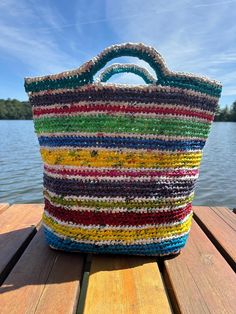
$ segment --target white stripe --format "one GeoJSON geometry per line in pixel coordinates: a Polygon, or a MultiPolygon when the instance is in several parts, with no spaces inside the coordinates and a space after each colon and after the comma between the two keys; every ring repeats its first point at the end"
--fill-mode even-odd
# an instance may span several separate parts
{"type": "MultiPolygon", "coordinates": [[[[96,168],[98,167],[91,167],[81,166],[80,165],[79,170],[85,170],[92,171],[94,170],[99,171],[97,170],[105,171],[109,171],[113,170],[117,171],[117,170],[126,172],[126,173],[134,171],[135,172],[144,172],[148,173],[148,171],[168,172],[185,171],[199,170],[199,167],[187,168],[164,168],[160,170],[155,169],[151,168],[123,168],[115,169],[112,167],[102,167],[96,168]]],[[[62,170],[66,169],[67,170],[78,170],[78,167],[76,166],[62,165],[50,165],[46,163],[44,163],[45,167],[46,167],[53,170],[53,169],[62,170]]]]}
{"type": "Polygon", "coordinates": [[[42,132],[38,134],[39,139],[41,136],[54,137],[74,136],[77,137],[79,136],[90,137],[98,136],[98,134],[102,134],[102,137],[110,137],[114,138],[119,137],[131,138],[150,139],[157,139],[169,141],[184,140],[182,141],[189,140],[200,140],[205,142],[207,138],[201,137],[192,137],[165,135],[155,135],[151,134],[145,135],[146,134],[128,133],[112,133],[96,132],[92,133],[86,132],[58,132],[52,133],[42,132]]]}

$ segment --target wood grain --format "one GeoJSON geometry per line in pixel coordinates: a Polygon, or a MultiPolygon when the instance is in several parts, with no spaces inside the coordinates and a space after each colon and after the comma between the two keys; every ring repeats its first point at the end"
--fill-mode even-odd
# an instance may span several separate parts
{"type": "Polygon", "coordinates": [[[7,203],[0,203],[0,214],[4,212],[9,206],[9,204],[7,203]]]}
{"type": "Polygon", "coordinates": [[[1,314],[46,313],[64,314],[75,313],[80,289],[80,283],[82,272],[84,255],[73,253],[67,253],[53,250],[49,248],[45,241],[42,229],[40,229],[31,242],[17,263],[0,289],[1,296],[0,301],[1,314]]]}
{"type": "Polygon", "coordinates": [[[175,308],[175,313],[188,313],[195,314],[212,313],[216,314],[229,313],[236,313],[236,275],[232,269],[195,221],[193,221],[192,228],[187,244],[182,253],[174,259],[164,261],[164,277],[175,308]]]}
{"type": "Polygon", "coordinates": [[[211,240],[221,253],[235,271],[236,271],[236,215],[228,209],[223,207],[210,207],[197,206],[193,207],[195,219],[200,226],[211,240]]]}
{"type": "Polygon", "coordinates": [[[103,314],[109,313],[116,314],[134,314],[138,313],[142,314],[146,313],[150,314],[155,313],[171,313],[170,307],[167,298],[160,273],[156,262],[154,258],[143,257],[99,256],[93,256],[89,278],[87,294],[85,302],[84,314],[102,313],[103,314]]]}
{"type": "Polygon", "coordinates": [[[35,233],[36,232],[36,228],[40,222],[43,210],[43,205],[39,204],[21,204],[17,205],[12,205],[5,211],[1,214],[0,225],[0,283],[4,280],[7,275],[14,264],[22,253],[25,248],[35,233]]]}

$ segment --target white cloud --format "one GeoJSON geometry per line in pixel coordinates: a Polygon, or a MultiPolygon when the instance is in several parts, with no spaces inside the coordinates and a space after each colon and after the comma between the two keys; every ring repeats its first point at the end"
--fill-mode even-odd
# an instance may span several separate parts
{"type": "Polygon", "coordinates": [[[74,60],[65,50],[64,52],[55,37],[55,33],[51,32],[45,32],[47,25],[48,29],[53,28],[59,31],[61,23],[65,21],[64,20],[55,8],[45,7],[39,5],[35,6],[31,1],[18,1],[10,0],[0,2],[0,47],[2,52],[19,60],[28,67],[29,74],[38,75],[49,73],[55,73],[73,67],[78,64],[78,60],[74,60]]]}
{"type": "Polygon", "coordinates": [[[215,1],[207,3],[203,3],[195,4],[194,7],[205,7],[216,6],[220,6],[228,4],[235,3],[236,1],[236,0],[228,0],[224,1],[216,2],[215,1]]]}
{"type": "Polygon", "coordinates": [[[131,17],[123,22],[115,19],[110,21],[110,25],[121,41],[143,42],[152,45],[164,56],[168,66],[171,70],[178,71],[190,72],[211,77],[222,82],[224,86],[224,95],[236,95],[235,71],[236,69],[236,33],[235,14],[236,6],[235,1],[206,2],[188,1],[176,1],[152,0],[144,2],[141,0],[132,1],[124,0],[112,2],[107,0],[107,16],[131,17]]]}

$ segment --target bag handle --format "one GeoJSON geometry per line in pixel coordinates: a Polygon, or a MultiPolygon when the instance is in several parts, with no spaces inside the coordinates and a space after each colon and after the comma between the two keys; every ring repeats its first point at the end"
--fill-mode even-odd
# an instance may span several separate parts
{"type": "Polygon", "coordinates": [[[144,68],[140,66],[133,64],[129,64],[115,63],[117,64],[113,64],[105,69],[97,78],[96,81],[99,82],[105,82],[109,80],[113,75],[121,73],[131,73],[135,74],[139,76],[148,84],[154,84],[156,81],[152,75],[144,68]]]}
{"type": "Polygon", "coordinates": [[[27,93],[49,90],[56,90],[60,88],[73,88],[93,83],[95,74],[100,70],[110,61],[114,58],[124,56],[134,56],[147,62],[154,70],[157,76],[156,84],[169,87],[173,86],[179,88],[190,89],[198,92],[205,93],[215,97],[220,97],[222,86],[219,82],[203,77],[188,73],[174,72],[169,70],[166,65],[160,54],[153,48],[140,43],[124,43],[126,44],[115,45],[105,49],[105,50],[96,57],[85,63],[80,67],[74,70],[52,75],[49,75],[41,77],[25,78],[25,89],[27,93]]]}
{"type": "Polygon", "coordinates": [[[165,63],[161,56],[153,47],[147,46],[141,43],[125,43],[111,46],[105,49],[99,54],[95,57],[83,65],[82,65],[80,69],[80,73],[85,73],[83,74],[87,77],[84,79],[88,82],[93,82],[95,74],[99,71],[109,62],[113,59],[120,57],[129,56],[136,57],[142,60],[147,62],[154,70],[156,74],[158,83],[159,83],[165,80],[165,76],[169,74],[169,71],[165,64],[165,63]]]}

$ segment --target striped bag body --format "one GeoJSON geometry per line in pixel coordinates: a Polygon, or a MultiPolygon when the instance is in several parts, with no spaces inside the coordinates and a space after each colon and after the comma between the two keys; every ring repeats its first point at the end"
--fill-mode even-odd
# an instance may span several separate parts
{"type": "Polygon", "coordinates": [[[25,85],[33,110],[34,125],[39,141],[41,154],[44,164],[44,186],[45,208],[43,216],[45,235],[50,246],[54,248],[69,251],[142,255],[164,255],[177,253],[184,247],[190,230],[192,215],[192,202],[203,149],[213,120],[221,90],[221,85],[215,81],[189,74],[171,72],[166,66],[160,54],[154,49],[145,45],[128,43],[109,47],[96,57],[82,65],[79,69],[54,75],[25,79],[25,85]],[[94,81],[94,75],[113,59],[121,56],[135,56],[147,62],[153,68],[157,78],[155,78],[144,69],[132,64],[117,64],[110,66],[94,81]],[[147,84],[139,85],[110,84],[105,82],[115,73],[130,72],[141,76],[147,84]]]}

